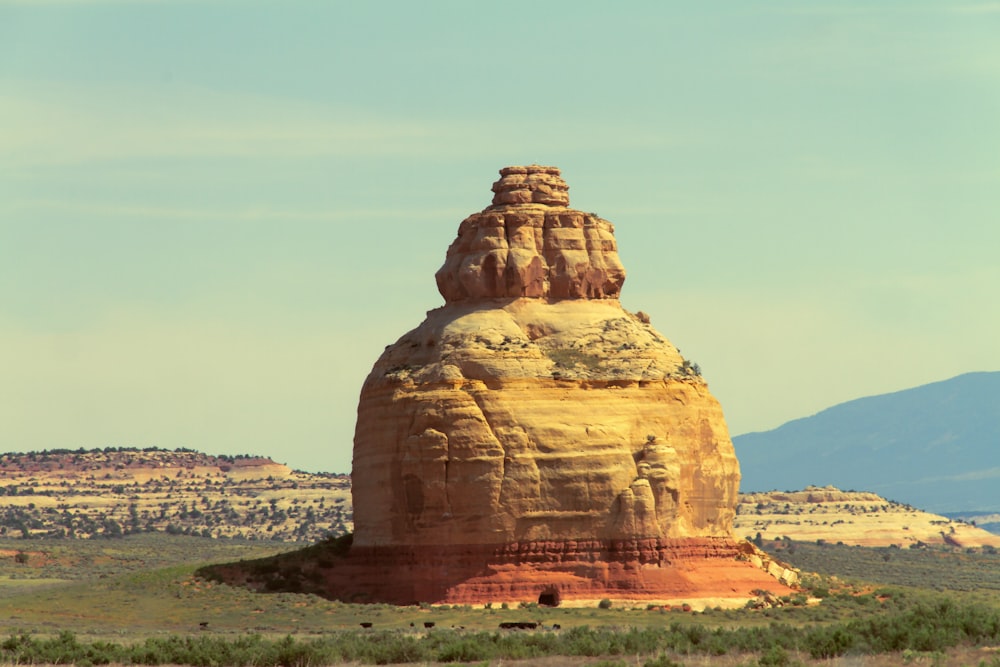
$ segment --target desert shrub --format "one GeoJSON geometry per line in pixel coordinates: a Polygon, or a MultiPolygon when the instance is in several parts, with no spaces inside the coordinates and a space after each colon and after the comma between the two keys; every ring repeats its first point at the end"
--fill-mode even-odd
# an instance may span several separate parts
{"type": "Polygon", "coordinates": [[[784,648],[780,645],[776,645],[771,647],[759,657],[757,663],[759,667],[789,667],[795,663],[784,648]]]}
{"type": "Polygon", "coordinates": [[[844,627],[839,626],[813,629],[807,636],[806,642],[810,655],[815,659],[830,659],[844,654],[855,647],[854,635],[844,627]]]}
{"type": "MultiPolygon", "coordinates": [[[[357,650],[347,651],[343,649],[341,639],[340,661],[345,662],[356,661],[371,664],[388,664],[420,662],[434,659],[428,645],[422,643],[417,638],[390,633],[381,633],[373,637],[361,637],[353,636],[357,645],[357,650]]],[[[326,664],[338,664],[334,661],[326,664]]]]}
{"type": "Polygon", "coordinates": [[[491,659],[494,652],[494,646],[480,642],[468,637],[454,637],[440,646],[435,653],[435,659],[440,662],[468,662],[491,659]]]}
{"type": "Polygon", "coordinates": [[[557,368],[566,369],[574,369],[577,365],[581,365],[588,369],[592,370],[598,368],[602,359],[600,356],[591,354],[579,349],[571,348],[563,348],[559,349],[552,349],[547,352],[548,357],[552,360],[557,368]]]}
{"type": "Polygon", "coordinates": [[[598,607],[601,609],[612,609],[612,601],[606,598],[599,601],[598,607]]]}
{"type": "Polygon", "coordinates": [[[683,664],[676,662],[665,655],[661,655],[656,658],[651,660],[647,660],[642,667],[683,667],[683,664]]]}
{"type": "Polygon", "coordinates": [[[680,368],[678,369],[680,374],[686,376],[701,376],[702,372],[700,366],[696,363],[692,362],[688,360],[684,360],[680,368]]]}
{"type": "Polygon", "coordinates": [[[88,645],[80,644],[72,632],[62,632],[56,637],[48,639],[38,639],[25,634],[13,635],[0,645],[0,655],[4,661],[16,664],[30,663],[103,665],[113,662],[121,662],[126,651],[119,645],[102,642],[96,642],[88,645]]]}
{"type": "Polygon", "coordinates": [[[614,655],[646,655],[655,653],[663,647],[679,643],[670,641],[671,631],[660,628],[617,630],[610,628],[600,628],[592,629],[586,626],[581,626],[569,630],[557,636],[553,635],[553,642],[548,647],[547,655],[575,655],[592,657],[614,655]]]}
{"type": "Polygon", "coordinates": [[[598,631],[593,631],[587,626],[573,628],[563,635],[565,642],[565,650],[571,655],[592,657],[611,654],[605,637],[598,631]]]}
{"type": "Polygon", "coordinates": [[[725,644],[732,653],[765,653],[773,648],[778,647],[787,651],[802,650],[806,640],[806,629],[778,622],[773,622],[766,626],[743,627],[730,630],[717,630],[724,635],[725,644]]]}
{"type": "Polygon", "coordinates": [[[612,633],[615,641],[620,647],[616,653],[624,655],[646,655],[655,653],[663,647],[670,645],[671,632],[660,629],[642,629],[634,628],[628,631],[612,633]]]}

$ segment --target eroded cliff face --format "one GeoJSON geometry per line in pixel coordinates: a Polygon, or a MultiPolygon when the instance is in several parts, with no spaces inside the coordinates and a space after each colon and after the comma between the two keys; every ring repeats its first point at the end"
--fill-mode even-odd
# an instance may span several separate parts
{"type": "Polygon", "coordinates": [[[623,310],[616,300],[563,300],[516,299],[499,303],[451,304],[430,313],[424,323],[391,346],[375,366],[362,391],[356,435],[354,469],[355,545],[472,543],[491,544],[536,540],[729,536],[734,514],[739,470],[719,405],[672,345],[645,322],[623,310]]]}
{"type": "MultiPolygon", "coordinates": [[[[681,562],[691,554],[729,568],[739,555],[731,533],[739,481],[738,465],[719,405],[700,376],[643,314],[626,312],[617,300],[626,275],[617,254],[613,225],[597,216],[568,208],[568,188],[554,167],[503,168],[491,207],[464,220],[435,279],[447,303],[388,348],[375,365],[362,389],[355,437],[353,481],[355,532],[352,557],[409,564],[415,576],[430,577],[421,590],[452,600],[501,600],[505,593],[565,579],[559,594],[564,597],[625,593],[632,597],[662,597],[673,591],[691,595],[681,562]]],[[[740,571],[729,578],[755,580],[755,575],[740,571]]]]}
{"type": "Polygon", "coordinates": [[[493,187],[495,194],[492,206],[462,221],[456,239],[449,248],[445,263],[436,275],[439,290],[448,303],[465,300],[507,298],[592,299],[617,298],[625,277],[625,271],[618,257],[613,225],[595,215],[568,208],[568,188],[555,167],[506,167],[493,187]]]}

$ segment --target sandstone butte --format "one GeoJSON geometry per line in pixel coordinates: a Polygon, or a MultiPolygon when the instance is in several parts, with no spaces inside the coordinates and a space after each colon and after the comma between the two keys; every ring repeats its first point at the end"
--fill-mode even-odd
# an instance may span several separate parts
{"type": "MultiPolygon", "coordinates": [[[[784,594],[790,589],[766,572],[768,563],[732,534],[740,471],[721,408],[699,373],[642,313],[627,313],[618,300],[625,276],[611,222],[569,207],[568,188],[557,168],[533,165],[503,168],[495,185],[492,205],[462,221],[435,280],[446,303],[384,351],[361,388],[352,471],[355,531],[349,555],[326,579],[335,598],[396,603],[571,602],[606,598],[642,601],[753,597],[757,588],[784,594]]],[[[795,574],[771,563],[771,572],[788,584],[795,574]]]]}

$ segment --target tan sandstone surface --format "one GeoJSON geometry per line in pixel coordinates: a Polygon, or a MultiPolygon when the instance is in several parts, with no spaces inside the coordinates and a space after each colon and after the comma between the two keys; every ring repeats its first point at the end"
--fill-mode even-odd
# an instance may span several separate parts
{"type": "Polygon", "coordinates": [[[922,545],[964,547],[1000,547],[1000,536],[963,521],[954,520],[889,500],[870,492],[842,491],[833,487],[808,487],[804,490],[740,494],[734,531],[737,535],[754,538],[759,532],[763,539],[789,538],[796,541],[843,543],[848,545],[913,547],[922,545]]]}
{"type": "Polygon", "coordinates": [[[696,370],[642,313],[625,312],[617,299],[626,276],[617,253],[613,224],[597,216],[568,208],[568,189],[557,168],[533,166],[501,169],[492,205],[463,221],[435,279],[446,303],[386,350],[364,383],[359,403],[352,473],[355,531],[349,559],[355,568],[349,586],[357,596],[393,602],[487,601],[616,597],[642,599],[749,596],[755,588],[783,589],[782,585],[752,565],[731,534],[740,471],[720,407],[696,370]]]}

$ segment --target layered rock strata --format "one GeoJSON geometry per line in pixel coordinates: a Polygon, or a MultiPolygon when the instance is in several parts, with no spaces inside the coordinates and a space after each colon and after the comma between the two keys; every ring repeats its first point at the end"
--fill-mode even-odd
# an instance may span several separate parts
{"type": "Polygon", "coordinates": [[[612,223],[568,207],[568,188],[555,167],[506,167],[493,187],[493,205],[463,221],[435,280],[447,304],[429,313],[423,323],[386,348],[362,388],[355,436],[353,482],[355,533],[349,561],[361,568],[351,575],[351,593],[362,598],[395,602],[540,600],[613,597],[652,599],[699,595],[739,597],[776,582],[744,561],[731,533],[740,471],[719,405],[692,364],[640,314],[626,312],[617,299],[626,276],[618,255],[612,223]]]}
{"type": "Polygon", "coordinates": [[[617,298],[625,277],[625,271],[618,257],[613,225],[597,216],[568,208],[568,188],[555,167],[508,167],[500,171],[502,177],[494,185],[493,205],[481,213],[472,215],[461,223],[457,237],[449,249],[444,266],[435,274],[439,290],[448,303],[466,300],[527,297],[556,299],[617,298]]]}

